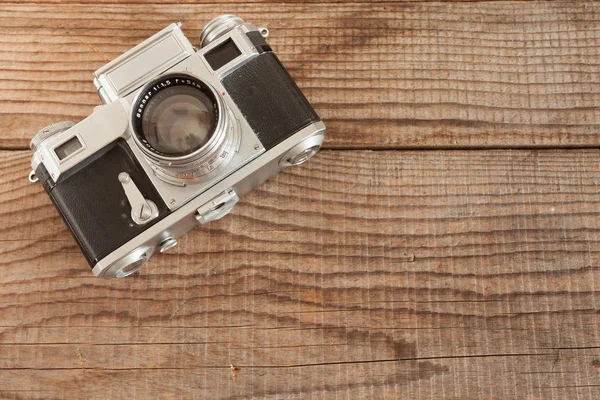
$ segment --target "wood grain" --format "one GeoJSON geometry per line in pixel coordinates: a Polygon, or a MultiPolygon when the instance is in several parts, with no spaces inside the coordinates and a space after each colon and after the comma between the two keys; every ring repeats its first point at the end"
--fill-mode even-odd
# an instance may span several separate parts
{"type": "Polygon", "coordinates": [[[349,1],[307,4],[294,1],[267,4],[260,0],[215,4],[157,4],[131,0],[44,0],[23,4],[0,2],[0,150],[0,190],[0,399],[145,398],[188,399],[281,398],[445,398],[600,399],[600,333],[595,281],[600,279],[600,150],[572,147],[598,147],[600,122],[600,6],[592,2],[356,3],[349,1]],[[108,282],[92,278],[84,259],[41,187],[27,183],[30,152],[22,151],[37,128],[60,119],[82,120],[98,102],[90,77],[93,71],[171,22],[183,20],[186,33],[196,39],[208,19],[222,13],[234,13],[271,29],[271,44],[328,125],[327,148],[306,166],[285,171],[242,200],[229,217],[186,235],[170,253],[156,257],[133,278],[108,282]],[[518,149],[526,147],[570,147],[562,150],[518,149]],[[491,147],[517,150],[447,150],[491,147]]]}
{"type": "MultiPolygon", "coordinates": [[[[26,2],[43,5],[54,4],[140,4],[153,6],[157,4],[171,4],[180,5],[181,1],[174,0],[148,1],[142,0],[37,0],[26,2]]],[[[324,3],[322,1],[314,0],[247,0],[242,3],[248,4],[261,3],[277,4],[281,3],[285,4],[289,3],[298,4],[324,3]]],[[[206,4],[214,5],[221,4],[236,4],[238,0],[213,0],[209,2],[205,2],[200,0],[188,0],[184,3],[191,4],[206,4]]],[[[506,1],[504,0],[403,0],[408,3],[417,2],[468,2],[474,3],[484,1],[506,1]]],[[[342,3],[360,3],[365,1],[355,0],[329,0],[325,3],[331,4],[342,3]]],[[[14,4],[16,0],[0,0],[0,4],[14,4]]],[[[390,0],[375,0],[371,3],[390,3],[390,0]]]]}
{"type": "Polygon", "coordinates": [[[197,39],[204,24],[215,15],[232,12],[271,29],[271,43],[329,127],[326,145],[331,148],[389,148],[586,147],[599,146],[600,105],[600,5],[593,2],[536,2],[333,4],[98,4],[3,4],[0,10],[0,148],[25,149],[32,134],[45,124],[64,119],[82,120],[99,102],[90,79],[93,71],[173,21],[183,21],[186,34],[197,39]]]}
{"type": "Polygon", "coordinates": [[[323,151],[305,167],[289,169],[246,197],[228,217],[185,236],[171,253],[154,257],[138,276],[116,282],[93,279],[83,258],[41,187],[27,183],[29,152],[0,152],[0,238],[2,277],[0,288],[0,397],[20,399],[39,398],[364,398],[567,398],[594,399],[599,397],[600,346],[596,280],[600,279],[600,171],[598,150],[500,150],[492,151],[323,151]]]}

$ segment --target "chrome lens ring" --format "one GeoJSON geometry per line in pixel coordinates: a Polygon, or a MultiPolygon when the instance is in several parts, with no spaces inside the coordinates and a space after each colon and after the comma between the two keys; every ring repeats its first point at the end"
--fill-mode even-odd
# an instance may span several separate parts
{"type": "Polygon", "coordinates": [[[162,77],[150,83],[139,93],[134,102],[132,121],[133,135],[134,141],[143,152],[158,176],[169,183],[178,184],[192,183],[207,179],[211,175],[215,173],[230,160],[239,146],[240,137],[238,123],[217,93],[207,84],[192,76],[180,74],[175,74],[162,77]],[[206,143],[201,147],[189,154],[181,156],[172,156],[156,151],[144,139],[144,134],[142,124],[144,113],[155,90],[160,91],[162,87],[182,83],[186,85],[190,85],[200,88],[205,94],[209,95],[214,104],[215,118],[215,124],[206,143]]]}
{"type": "MultiPolygon", "coordinates": [[[[228,115],[224,124],[223,129],[219,131],[219,135],[211,145],[206,147],[202,152],[195,157],[184,163],[154,162],[150,159],[150,165],[158,177],[167,182],[178,185],[192,183],[207,180],[218,174],[219,171],[229,163],[239,148],[241,140],[241,135],[238,121],[232,115],[228,115]]],[[[230,114],[229,110],[226,114],[230,114]]]]}
{"type": "Polygon", "coordinates": [[[159,161],[166,161],[173,163],[185,162],[201,152],[214,141],[222,124],[220,116],[223,110],[222,101],[212,88],[202,81],[192,76],[183,74],[170,74],[159,78],[147,84],[138,94],[133,102],[132,115],[132,125],[134,138],[139,147],[150,157],[159,161]],[[168,153],[153,146],[152,140],[147,138],[149,132],[145,132],[145,122],[154,116],[153,104],[158,103],[160,108],[160,103],[165,100],[169,100],[169,97],[160,97],[170,90],[180,88],[189,89],[211,102],[211,109],[206,109],[207,113],[213,114],[211,118],[214,122],[208,132],[209,140],[204,145],[192,151],[183,153],[168,153]]]}

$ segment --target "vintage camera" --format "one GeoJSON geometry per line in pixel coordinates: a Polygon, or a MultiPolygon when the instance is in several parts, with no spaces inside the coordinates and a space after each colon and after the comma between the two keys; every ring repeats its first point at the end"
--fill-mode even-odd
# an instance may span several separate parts
{"type": "Polygon", "coordinates": [[[44,128],[30,141],[33,152],[31,180],[41,183],[69,228],[97,277],[125,277],[139,269],[155,251],[164,252],[176,245],[178,237],[200,224],[219,219],[231,211],[238,199],[284,168],[305,162],[317,152],[323,142],[325,126],[266,42],[268,31],[232,15],[222,15],[209,22],[202,32],[200,50],[196,49],[180,30],[181,24],[172,24],[95,72],[94,83],[104,103],[80,123],[60,122],[44,128]]]}

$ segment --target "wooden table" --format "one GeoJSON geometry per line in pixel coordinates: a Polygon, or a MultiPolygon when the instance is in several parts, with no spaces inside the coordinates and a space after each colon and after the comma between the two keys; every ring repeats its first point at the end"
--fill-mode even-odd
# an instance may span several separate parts
{"type": "Polygon", "coordinates": [[[596,300],[600,285],[600,7],[591,2],[532,2],[274,3],[263,2],[204,4],[199,2],[147,4],[139,0],[40,0],[15,4],[0,0],[0,230],[0,397],[12,399],[289,398],[449,398],[598,399],[600,395],[600,317],[596,300]],[[91,81],[93,71],[173,21],[182,21],[184,32],[196,41],[204,24],[215,15],[232,12],[271,30],[270,42],[328,126],[326,148],[306,166],[288,169],[245,198],[228,217],[186,235],[172,252],[156,257],[135,277],[117,281],[96,280],[42,188],[27,181],[30,156],[28,141],[37,129],[57,120],[85,118],[99,102],[91,81]]]}

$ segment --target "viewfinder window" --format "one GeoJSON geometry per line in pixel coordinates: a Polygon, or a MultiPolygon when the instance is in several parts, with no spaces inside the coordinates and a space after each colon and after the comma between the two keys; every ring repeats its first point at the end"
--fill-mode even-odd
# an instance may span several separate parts
{"type": "Polygon", "coordinates": [[[61,161],[65,159],[72,154],[73,154],[79,150],[83,147],[77,136],[74,136],[68,140],[64,143],[54,149],[55,152],[59,160],[61,161]]]}
{"type": "Polygon", "coordinates": [[[211,50],[205,54],[205,58],[213,70],[217,70],[236,58],[241,55],[241,52],[235,44],[232,39],[229,39],[224,42],[218,46],[211,50]]]}

